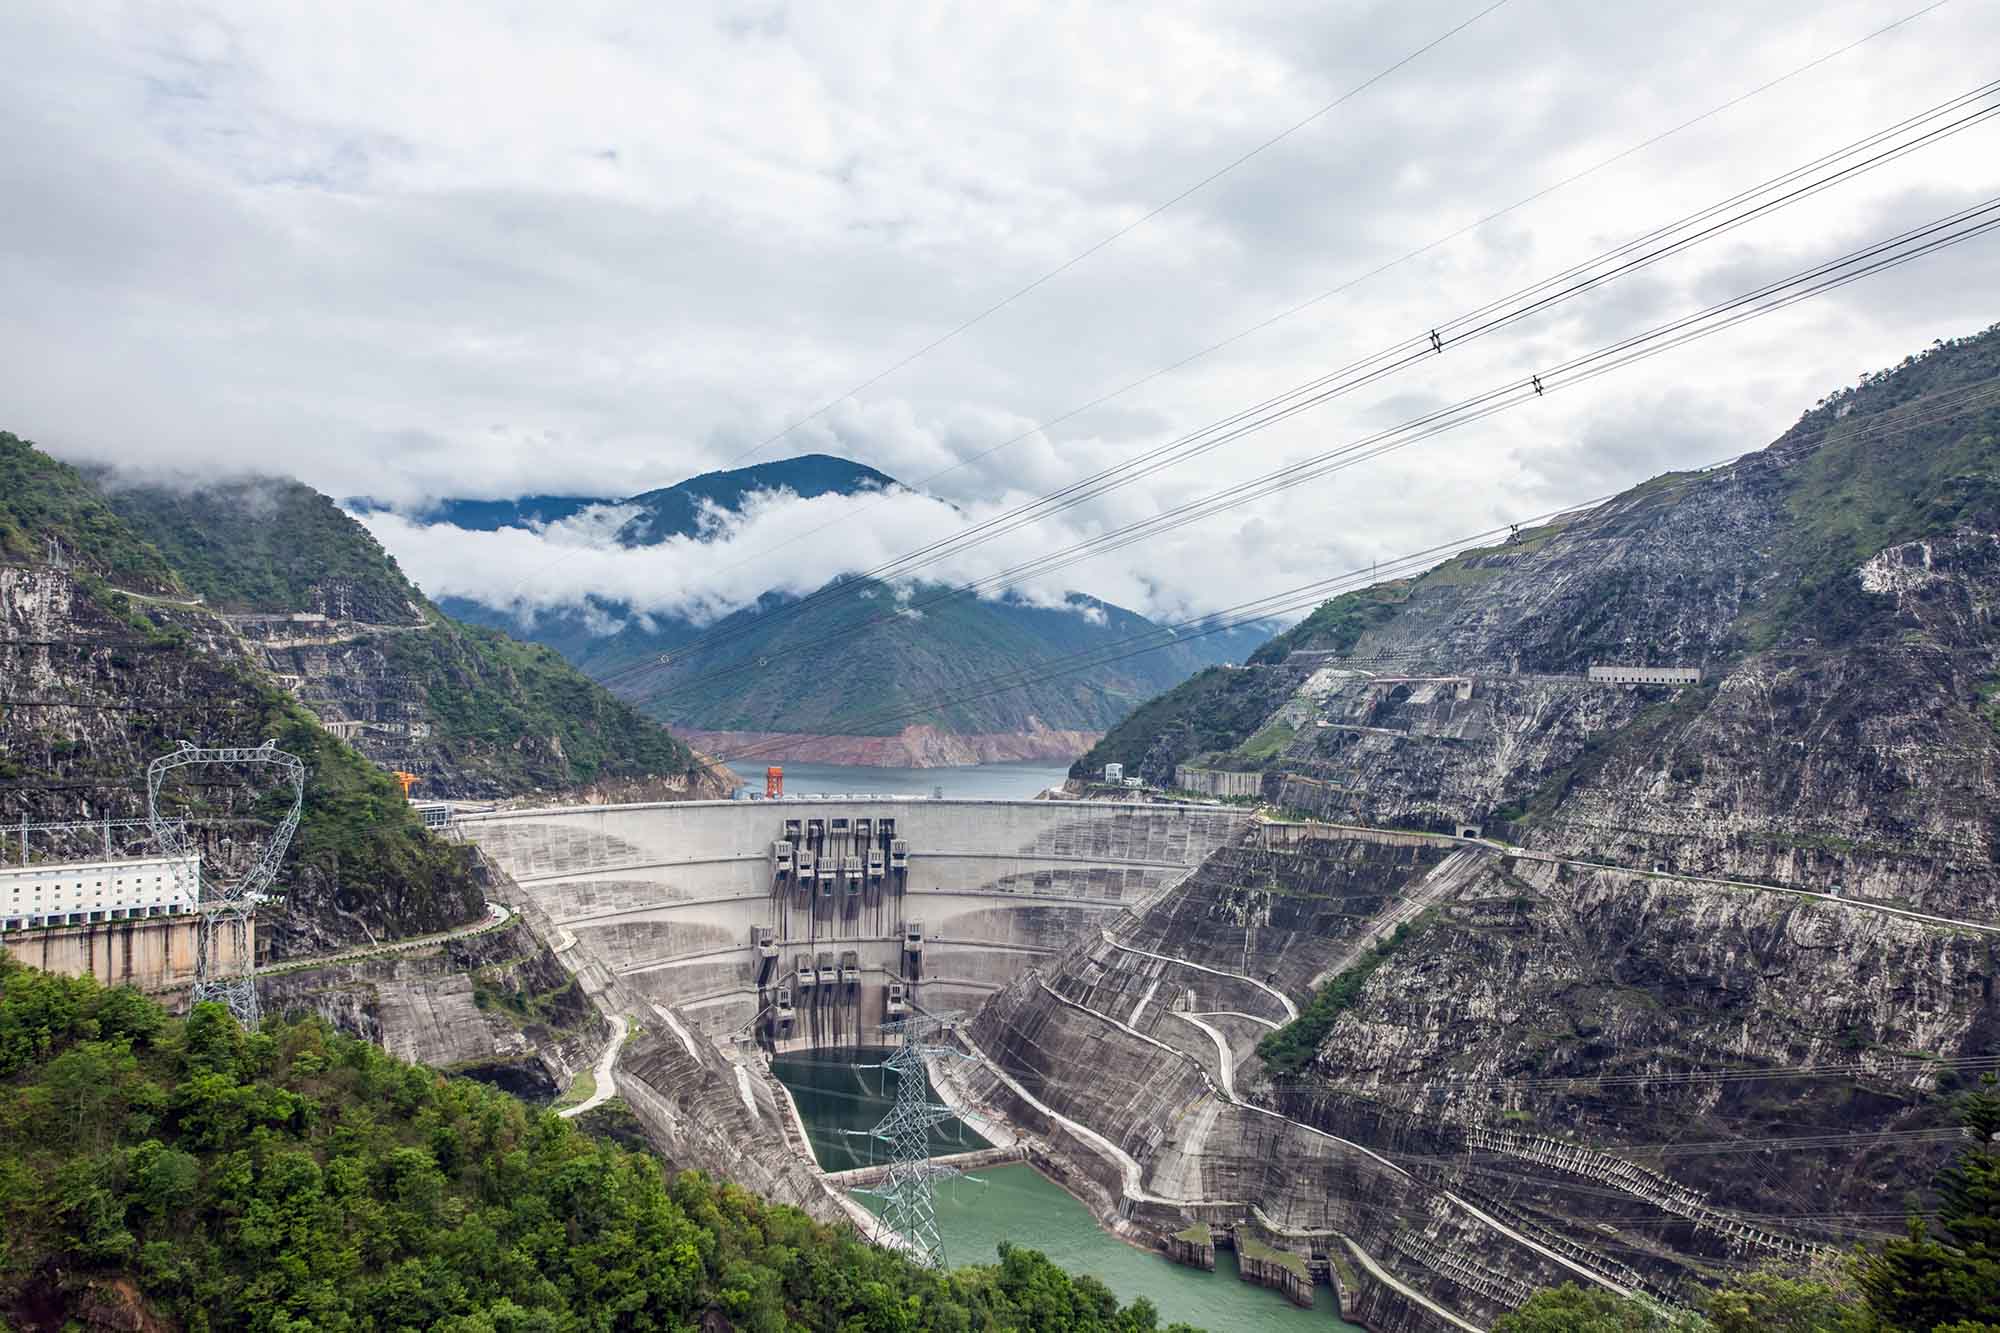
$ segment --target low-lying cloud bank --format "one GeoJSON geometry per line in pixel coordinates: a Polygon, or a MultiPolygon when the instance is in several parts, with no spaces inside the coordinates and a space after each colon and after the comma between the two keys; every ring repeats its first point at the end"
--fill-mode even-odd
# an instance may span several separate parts
{"type": "MultiPolygon", "coordinates": [[[[625,604],[641,616],[672,616],[702,626],[753,604],[768,591],[803,596],[841,575],[865,574],[912,551],[962,535],[1006,507],[961,508],[904,489],[884,492],[805,499],[785,490],[752,493],[738,513],[710,508],[699,537],[675,537],[648,547],[622,548],[612,537],[634,510],[620,505],[598,506],[558,523],[486,532],[423,523],[386,510],[355,515],[432,597],[461,597],[509,612],[525,622],[539,611],[581,607],[589,598],[625,604]]],[[[1172,617],[1199,613],[1206,598],[1165,592],[1157,581],[1119,566],[1061,570],[1011,586],[1011,596],[1039,605],[1062,606],[1067,592],[1083,591],[1144,613],[1172,617]]],[[[966,583],[1021,564],[1090,536],[1091,528],[1039,521],[913,572],[924,583],[966,583]]],[[[593,627],[612,633],[620,624],[600,615],[593,627]]]]}

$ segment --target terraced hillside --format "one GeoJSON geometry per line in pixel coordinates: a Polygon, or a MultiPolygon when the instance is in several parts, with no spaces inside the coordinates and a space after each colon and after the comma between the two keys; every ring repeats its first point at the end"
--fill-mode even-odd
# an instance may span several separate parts
{"type": "Polygon", "coordinates": [[[1900,1231],[1905,1198],[1923,1199],[1954,1138],[1948,1100],[2000,1052],[2000,823],[2000,734],[1991,709],[2000,665],[2000,328],[1935,348],[1824,400],[1770,446],[1719,469],[1661,477],[1538,531],[1331,603],[1235,671],[1198,678],[1138,710],[1077,768],[1119,758],[1166,782],[1184,765],[1253,774],[1276,818],[1215,855],[1182,886],[997,998],[977,1030],[1002,1071],[1051,1110],[1112,1138],[1137,1169],[1120,1188],[1177,1200],[1180,1214],[1254,1205],[1286,1244],[1311,1253],[1340,1231],[1415,1290],[1477,1322],[1552,1278],[1547,1251],[1570,1277],[1685,1300],[1737,1266],[1900,1231]],[[1330,1136],[1380,1156],[1376,1171],[1305,1191],[1242,1160],[1237,1127],[1242,1106],[1282,1117],[1300,1143],[1330,1136]],[[1127,1087],[1178,1079],[1189,1093],[1137,1122],[1061,1054],[1086,1037],[1127,1087]],[[1418,1185],[1389,1232],[1342,1212],[1352,1193],[1418,1185]],[[1626,685],[1590,678],[1591,667],[1685,669],[1688,682],[1626,685]]]}

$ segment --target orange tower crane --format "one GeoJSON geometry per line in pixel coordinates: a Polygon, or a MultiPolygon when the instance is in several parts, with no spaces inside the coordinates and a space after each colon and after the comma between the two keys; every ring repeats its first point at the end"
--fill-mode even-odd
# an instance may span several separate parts
{"type": "Polygon", "coordinates": [[[400,784],[407,801],[413,786],[420,780],[418,775],[404,771],[398,770],[392,772],[391,776],[400,784]]]}

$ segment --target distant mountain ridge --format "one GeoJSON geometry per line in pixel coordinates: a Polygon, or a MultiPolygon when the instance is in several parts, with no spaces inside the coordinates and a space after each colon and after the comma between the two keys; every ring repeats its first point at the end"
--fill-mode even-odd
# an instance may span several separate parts
{"type": "MultiPolygon", "coordinates": [[[[756,748],[760,756],[826,762],[919,766],[1011,759],[1071,759],[1140,701],[1209,666],[1242,660],[1271,634],[1270,626],[1240,628],[1172,641],[1159,624],[1079,591],[1056,607],[1017,598],[936,597],[947,589],[932,584],[913,593],[931,605],[919,613],[889,614],[913,590],[844,576],[833,579],[798,612],[796,596],[768,592],[756,604],[705,628],[673,615],[645,614],[614,598],[587,596],[573,606],[539,609],[525,625],[514,611],[463,598],[445,598],[441,607],[457,618],[500,628],[557,650],[592,676],[614,680],[619,695],[706,745],[756,748]],[[1034,679],[1018,689],[995,691],[978,683],[1012,670],[1034,679]],[[694,646],[697,652],[669,666],[637,671],[647,660],[694,646]],[[1095,665],[1042,679],[1038,668],[1075,667],[1078,653],[1095,665]],[[1158,651],[1125,655],[1118,646],[1164,639],[1158,651]]],[[[572,517],[599,502],[638,510],[608,540],[629,548],[701,535],[704,509],[739,512],[753,494],[783,489],[804,499],[907,488],[884,472],[850,460],[817,454],[708,474],[614,503],[529,497],[513,502],[448,502],[433,509],[438,521],[482,532],[572,517]]]]}
{"type": "MultiPolygon", "coordinates": [[[[900,486],[893,478],[864,464],[824,454],[809,455],[702,474],[679,483],[624,498],[540,495],[494,500],[446,499],[405,515],[423,524],[442,524],[471,531],[496,531],[508,528],[536,528],[574,518],[594,508],[630,508],[638,511],[617,530],[616,541],[626,547],[652,546],[677,536],[696,537],[705,505],[738,513],[749,494],[767,491],[788,491],[806,500],[830,494],[848,495],[900,486]]],[[[393,507],[362,497],[347,504],[356,513],[384,512],[393,507]]]]}

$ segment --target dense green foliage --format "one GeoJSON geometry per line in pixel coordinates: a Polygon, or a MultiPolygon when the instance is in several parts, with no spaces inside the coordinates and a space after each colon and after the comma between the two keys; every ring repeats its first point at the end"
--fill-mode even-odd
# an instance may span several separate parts
{"type": "Polygon", "coordinates": [[[1709,1295],[1705,1317],[1667,1314],[1648,1304],[1569,1284],[1542,1291],[1494,1324],[1492,1333],[1802,1333],[2000,1333],[2000,1097],[1989,1074],[1984,1090],[1960,1097],[1958,1112],[1972,1139],[1938,1177],[1940,1236],[1913,1219],[1909,1238],[1854,1253],[1839,1272],[1798,1274],[1770,1267],[1740,1276],[1709,1295]]]}
{"type": "Polygon", "coordinates": [[[837,1229],[690,1173],[668,1180],[655,1159],[590,1138],[562,1120],[481,1085],[402,1063],[317,1021],[277,1023],[246,1037],[219,1006],[202,1005],[183,1023],[135,993],[36,972],[0,959],[0,1312],[59,1321],[92,1290],[127,1282],[145,1308],[193,1330],[426,1329],[455,1333],[549,1333],[596,1329],[1147,1330],[1156,1320],[1145,1301],[1123,1309],[1098,1281],[1068,1276],[1031,1250],[1002,1249],[999,1265],[935,1275],[837,1229]]]}
{"type": "Polygon", "coordinates": [[[1129,775],[1144,775],[1162,782],[1171,779],[1174,762],[1211,751],[1232,749],[1258,730],[1268,714],[1281,702],[1292,682],[1261,671],[1217,666],[1208,669],[1144,703],[1116,723],[1097,744],[1070,768],[1072,778],[1095,777],[1109,761],[1124,764],[1129,775]]]}
{"type": "Polygon", "coordinates": [[[1340,595],[1321,604],[1305,619],[1259,648],[1249,659],[1251,664],[1276,664],[1284,661],[1292,651],[1311,650],[1348,654],[1363,633],[1393,620],[1411,583],[1398,579],[1340,595]]]}
{"type": "Polygon", "coordinates": [[[331,610],[315,604],[315,591],[337,586],[355,618],[383,623],[418,622],[420,596],[375,539],[324,495],[300,482],[268,477],[248,477],[193,486],[139,485],[102,477],[104,500],[135,530],[157,547],[188,585],[218,609],[246,611],[331,610]]]}
{"type": "Polygon", "coordinates": [[[1399,924],[1391,935],[1367,951],[1362,960],[1328,980],[1296,1019],[1262,1038],[1256,1052],[1273,1074],[1296,1074],[1311,1064],[1326,1036],[1340,1016],[1355,1006],[1368,979],[1389,957],[1406,944],[1413,933],[1409,923],[1399,924]]]}
{"type": "Polygon", "coordinates": [[[37,450],[29,441],[0,430],[0,559],[42,561],[48,554],[46,543],[51,536],[61,543],[66,556],[88,570],[149,591],[172,590],[180,586],[160,551],[133,533],[104,502],[81,473],[37,450]]]}
{"type": "Polygon", "coordinates": [[[1891,369],[1864,375],[1856,386],[1830,396],[1805,415],[1776,447],[1811,446],[1802,462],[1785,472],[1790,522],[1780,531],[1774,558],[1784,573],[1778,599],[1746,616],[1745,631],[1753,647],[1789,628],[1834,643],[1866,632],[1893,632],[1888,600],[1863,592],[1853,575],[1857,565],[1889,546],[1969,526],[1984,531],[2000,530],[2000,406],[1988,405],[1926,425],[1895,425],[1900,418],[1878,419],[1896,409],[1922,416],[1928,399],[2000,377],[2000,324],[1977,335],[1943,342],[1891,369]]]}
{"type": "Polygon", "coordinates": [[[1866,1311],[1858,1304],[1845,1275],[1794,1274],[1774,1267],[1749,1272],[1712,1294],[1706,1306],[1707,1324],[1718,1333],[1861,1333],[1869,1327],[1866,1311]]]}
{"type": "Polygon", "coordinates": [[[275,738],[279,747],[300,757],[307,767],[304,810],[279,886],[281,890],[308,873],[335,887],[343,904],[364,901],[394,934],[440,929],[477,918],[485,902],[470,848],[442,840],[426,830],[397,783],[350,747],[332,737],[295,701],[261,682],[245,682],[262,707],[263,724],[256,734],[275,738]]]}
{"type": "Polygon", "coordinates": [[[1622,1298],[1597,1286],[1581,1287],[1571,1282],[1538,1292],[1519,1308],[1494,1322],[1491,1333],[1678,1333],[1702,1327],[1700,1321],[1671,1316],[1650,1305],[1622,1298]]]}
{"type": "Polygon", "coordinates": [[[1989,1074],[1987,1090],[1962,1097],[1960,1119],[1976,1138],[1939,1176],[1939,1235],[1913,1221],[1909,1238],[1889,1243],[1860,1262],[1857,1278],[1868,1307],[1884,1328],[1924,1330],[1961,1328],[1959,1321],[1982,1319],[1992,1321],[1984,1327],[2000,1327],[2000,1095],[1994,1094],[1989,1074]]]}
{"type": "Polygon", "coordinates": [[[382,646],[393,668],[423,682],[437,744],[449,764],[492,771],[512,789],[589,783],[603,778],[676,777],[699,766],[691,749],[665,729],[595,683],[551,649],[517,640],[495,629],[458,623],[440,616],[433,632],[388,636],[382,646]]]}

